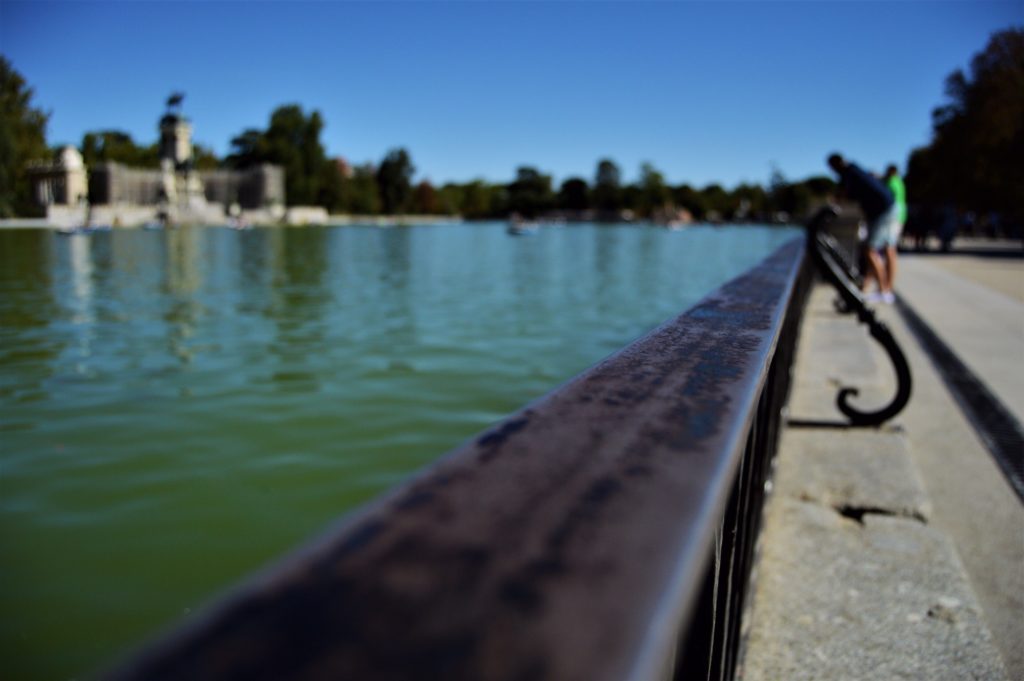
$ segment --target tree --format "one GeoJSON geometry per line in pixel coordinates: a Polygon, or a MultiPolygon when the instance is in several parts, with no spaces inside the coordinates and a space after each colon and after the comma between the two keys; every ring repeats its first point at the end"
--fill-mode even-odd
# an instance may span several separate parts
{"type": "Polygon", "coordinates": [[[31,102],[33,91],[5,57],[0,56],[0,217],[25,216],[36,213],[26,168],[30,161],[47,159],[50,155],[45,136],[49,114],[32,106],[31,102]]]}
{"type": "Polygon", "coordinates": [[[620,188],[620,212],[605,215],[603,219],[617,219],[621,217],[626,217],[631,219],[629,215],[626,211],[630,213],[635,213],[639,210],[641,201],[641,192],[638,184],[627,184],[620,188]]]}
{"type": "Polygon", "coordinates": [[[359,215],[373,215],[379,213],[381,209],[381,204],[376,175],[376,169],[370,164],[355,167],[352,177],[345,181],[343,185],[343,205],[346,212],[359,215]]]}
{"type": "Polygon", "coordinates": [[[230,141],[232,151],[224,160],[225,165],[238,169],[243,169],[264,162],[267,156],[264,141],[263,132],[257,129],[251,128],[244,131],[230,141]]]}
{"type": "Polygon", "coordinates": [[[656,211],[664,209],[666,205],[671,203],[671,194],[661,173],[655,169],[651,163],[646,162],[641,165],[641,176],[639,186],[639,203],[637,207],[643,216],[649,217],[656,211]]]}
{"type": "Polygon", "coordinates": [[[798,182],[790,182],[776,165],[772,164],[768,193],[764,196],[763,209],[755,212],[773,216],[780,212],[788,214],[792,219],[799,220],[806,216],[815,200],[823,200],[835,193],[837,183],[829,177],[821,175],[813,176],[798,182]]]}
{"type": "Polygon", "coordinates": [[[689,185],[683,184],[672,190],[672,194],[675,204],[685,209],[697,220],[703,220],[708,210],[707,204],[703,196],[700,192],[689,185]]]}
{"type": "Polygon", "coordinates": [[[344,188],[345,180],[336,161],[332,160],[326,160],[320,166],[320,172],[319,189],[316,204],[323,207],[330,213],[339,213],[344,211],[344,188]]]}
{"type": "Polygon", "coordinates": [[[318,112],[314,111],[307,117],[299,105],[287,105],[278,108],[272,114],[269,126],[264,136],[267,157],[266,161],[283,165],[285,173],[286,197],[288,205],[311,205],[317,202],[320,189],[322,166],[327,160],[323,149],[319,142],[319,135],[324,125],[318,112]]]}
{"type": "Polygon", "coordinates": [[[615,217],[622,206],[621,173],[617,165],[611,159],[601,159],[598,164],[595,179],[595,184],[592,195],[593,199],[593,205],[607,217],[615,217]]]}
{"type": "Polygon", "coordinates": [[[534,167],[524,166],[517,169],[516,180],[508,186],[508,209],[529,218],[537,217],[552,207],[554,202],[551,176],[542,174],[534,167]]]}
{"type": "Polygon", "coordinates": [[[705,187],[701,192],[704,203],[706,205],[709,219],[713,216],[709,215],[714,212],[716,219],[726,219],[732,216],[738,204],[721,185],[713,183],[705,187]]]}
{"type": "Polygon", "coordinates": [[[505,200],[500,189],[478,178],[462,186],[462,203],[461,212],[464,217],[472,219],[491,217],[499,214],[503,211],[505,200]]]}
{"type": "Polygon", "coordinates": [[[438,212],[438,206],[437,193],[432,185],[429,181],[425,180],[419,183],[414,190],[413,203],[413,212],[418,214],[425,215],[433,214],[438,212]]]}
{"type": "Polygon", "coordinates": [[[211,149],[199,144],[193,144],[193,152],[194,168],[203,171],[214,170],[220,166],[220,162],[214,151],[211,149]]]}
{"type": "Polygon", "coordinates": [[[440,212],[449,215],[464,214],[464,194],[463,187],[458,184],[449,182],[443,185],[437,192],[437,201],[440,212]]]}
{"type": "Polygon", "coordinates": [[[733,218],[739,220],[760,219],[767,213],[767,195],[764,189],[759,185],[741,183],[732,193],[737,205],[737,210],[733,218]]]}
{"type": "Polygon", "coordinates": [[[824,197],[836,192],[836,182],[830,177],[823,175],[818,175],[806,179],[802,182],[807,188],[813,197],[824,197]]]}
{"type": "Polygon", "coordinates": [[[986,213],[995,209],[1018,221],[1024,219],[1020,196],[1024,194],[1024,175],[1019,171],[1020,159],[1024,157],[1024,28],[1013,28],[993,34],[985,49],[972,58],[969,75],[958,69],[948,77],[944,86],[948,102],[933,111],[933,139],[927,147],[916,150],[908,160],[907,193],[910,201],[923,201],[935,204],[950,202],[962,209],[986,213]]]}
{"type": "Polygon", "coordinates": [[[81,145],[83,160],[87,167],[94,167],[100,163],[109,162],[121,163],[132,167],[153,168],[159,167],[159,148],[157,143],[146,146],[139,146],[128,133],[117,130],[88,131],[83,136],[81,145]]]}
{"type": "Polygon", "coordinates": [[[408,153],[403,147],[390,150],[381,163],[377,171],[377,180],[382,206],[385,213],[392,214],[402,212],[408,208],[412,195],[412,180],[415,170],[408,153]]]}
{"type": "Polygon", "coordinates": [[[558,209],[569,211],[584,211],[590,208],[590,191],[587,183],[583,178],[573,177],[564,181],[561,185],[557,200],[558,209]]]}
{"type": "Polygon", "coordinates": [[[102,130],[84,133],[81,145],[83,160],[87,167],[94,167],[100,163],[109,162],[121,163],[132,167],[151,168],[159,168],[159,147],[157,143],[146,146],[139,146],[128,133],[117,130],[102,130]]]}
{"type": "Polygon", "coordinates": [[[320,205],[330,208],[341,201],[341,178],[332,160],[328,159],[319,138],[325,124],[319,112],[314,110],[307,116],[297,103],[278,107],[271,115],[267,131],[250,128],[231,140],[232,152],[225,160],[226,165],[241,169],[264,163],[281,165],[285,173],[286,201],[288,205],[320,205]]]}

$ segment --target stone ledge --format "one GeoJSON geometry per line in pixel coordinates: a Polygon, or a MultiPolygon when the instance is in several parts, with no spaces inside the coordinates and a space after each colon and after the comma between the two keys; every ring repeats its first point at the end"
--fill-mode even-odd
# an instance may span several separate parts
{"type": "Polygon", "coordinates": [[[831,307],[832,291],[819,285],[812,292],[801,332],[788,413],[805,426],[783,428],[773,481],[774,491],[767,504],[751,594],[742,626],[745,643],[736,677],[745,681],[799,681],[815,679],[870,680],[882,679],[1001,680],[1008,676],[954,545],[944,533],[928,524],[933,510],[904,432],[891,424],[880,430],[823,427],[825,423],[846,421],[833,406],[839,384],[852,384],[864,389],[856,405],[883,404],[894,394],[889,366],[854,318],[836,316],[831,307]]]}
{"type": "Polygon", "coordinates": [[[906,438],[895,433],[880,431],[855,431],[789,428],[783,431],[780,447],[787,457],[786,465],[780,465],[776,474],[775,484],[778,494],[817,502],[838,510],[845,509],[851,517],[866,513],[880,513],[917,519],[924,522],[931,516],[931,505],[918,474],[910,458],[906,438]]]}
{"type": "Polygon", "coordinates": [[[1001,680],[1007,677],[953,546],[943,534],[913,519],[865,514],[862,523],[848,519],[827,506],[777,495],[769,505],[752,611],[744,626],[747,639],[746,651],[737,678],[747,681],[926,679],[934,681],[1001,680]]]}

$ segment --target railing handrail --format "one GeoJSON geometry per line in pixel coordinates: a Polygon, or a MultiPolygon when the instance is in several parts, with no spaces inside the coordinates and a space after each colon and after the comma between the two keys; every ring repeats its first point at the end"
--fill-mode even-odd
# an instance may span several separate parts
{"type": "Polygon", "coordinates": [[[319,540],[260,573],[178,630],[147,648],[109,676],[113,679],[557,679],[649,681],[671,672],[675,650],[708,580],[708,558],[723,533],[723,515],[734,502],[755,420],[761,420],[769,369],[804,266],[805,242],[797,237],[693,307],[441,459],[403,485],[351,516],[319,540]]]}

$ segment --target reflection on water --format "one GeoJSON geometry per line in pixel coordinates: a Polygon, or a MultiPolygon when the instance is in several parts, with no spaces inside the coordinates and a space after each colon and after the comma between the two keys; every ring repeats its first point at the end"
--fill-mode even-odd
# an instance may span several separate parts
{"type": "Polygon", "coordinates": [[[67,678],[106,664],[118,651],[192,611],[210,595],[522,404],[600,359],[753,264],[793,233],[765,228],[696,228],[677,233],[652,228],[579,226],[548,229],[533,237],[513,238],[498,224],[443,227],[260,229],[241,232],[215,228],[118,232],[68,236],[33,230],[0,232],[0,627],[0,658],[11,679],[67,678]]]}

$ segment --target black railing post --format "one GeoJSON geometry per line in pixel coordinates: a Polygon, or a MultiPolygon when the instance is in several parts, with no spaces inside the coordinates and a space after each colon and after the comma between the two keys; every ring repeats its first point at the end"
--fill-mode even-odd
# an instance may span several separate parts
{"type": "Polygon", "coordinates": [[[854,311],[859,321],[868,325],[870,335],[882,346],[893,365],[896,376],[897,392],[889,404],[875,411],[863,411],[850,403],[850,398],[859,395],[859,390],[854,387],[842,387],[837,396],[836,404],[839,411],[847,417],[853,426],[877,426],[899,414],[909,401],[912,390],[912,378],[908,363],[901,349],[887,326],[876,318],[874,311],[868,307],[855,283],[855,279],[841,249],[832,237],[825,232],[825,228],[837,215],[835,208],[823,207],[812,219],[807,227],[809,249],[820,273],[838,292],[846,309],[854,311]]]}

